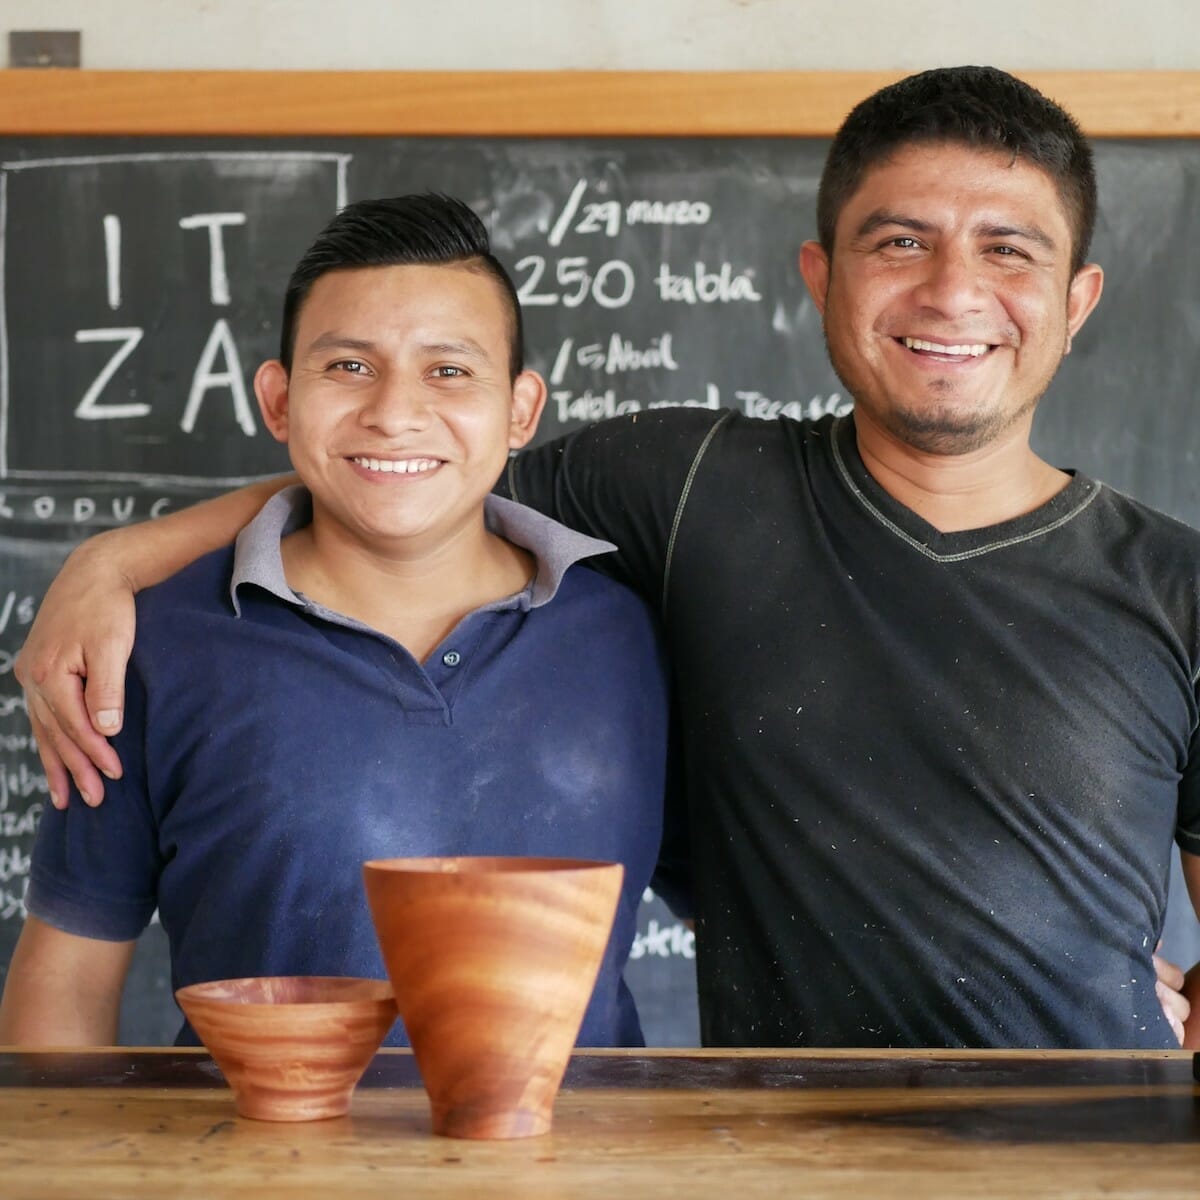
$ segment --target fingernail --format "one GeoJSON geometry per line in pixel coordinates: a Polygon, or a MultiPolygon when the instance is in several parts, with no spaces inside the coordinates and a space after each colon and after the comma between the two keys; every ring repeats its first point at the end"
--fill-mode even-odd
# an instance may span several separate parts
{"type": "Polygon", "coordinates": [[[90,806],[95,806],[95,802],[88,792],[81,791],[80,794],[83,801],[90,806]]]}
{"type": "Polygon", "coordinates": [[[62,796],[53,790],[50,790],[50,799],[53,807],[60,810],[66,808],[66,801],[62,796]]]}
{"type": "Polygon", "coordinates": [[[116,729],[119,719],[119,710],[101,710],[96,713],[97,722],[101,728],[108,729],[116,729]]]}
{"type": "Polygon", "coordinates": [[[117,773],[109,769],[101,767],[100,770],[110,781],[117,781],[120,777],[117,773]]]}

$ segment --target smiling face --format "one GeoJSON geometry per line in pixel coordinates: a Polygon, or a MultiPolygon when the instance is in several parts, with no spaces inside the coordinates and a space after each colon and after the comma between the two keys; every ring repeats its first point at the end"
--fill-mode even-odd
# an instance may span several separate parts
{"type": "Polygon", "coordinates": [[[1071,228],[1052,180],[1041,170],[1018,159],[953,143],[916,143],[870,170],[838,216],[832,261],[816,242],[804,244],[800,268],[822,314],[831,363],[855,400],[856,425],[927,454],[966,454],[1007,436],[1027,436],[1035,407],[1101,292],[1101,269],[1088,264],[1071,278],[1071,228]]]}
{"type": "Polygon", "coordinates": [[[254,382],[266,424],[276,438],[287,443],[294,468],[313,495],[314,536],[355,542],[383,555],[433,553],[464,534],[468,539],[483,536],[483,501],[504,468],[509,450],[525,445],[534,434],[546,393],[539,376],[527,371],[510,380],[510,320],[497,282],[461,265],[408,265],[333,271],[317,279],[300,310],[290,377],[277,359],[260,367],[254,382]]]}

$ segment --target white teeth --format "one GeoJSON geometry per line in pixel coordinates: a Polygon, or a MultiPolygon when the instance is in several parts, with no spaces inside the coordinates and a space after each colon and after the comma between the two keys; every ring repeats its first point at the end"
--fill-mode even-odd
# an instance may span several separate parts
{"type": "Polygon", "coordinates": [[[425,458],[394,460],[369,458],[361,456],[353,456],[352,461],[357,465],[372,472],[385,473],[414,474],[428,472],[440,465],[439,460],[425,458]]]}
{"type": "Polygon", "coordinates": [[[977,357],[985,353],[990,347],[986,344],[956,345],[946,345],[909,337],[905,337],[901,339],[906,347],[910,349],[937,353],[952,356],[962,356],[977,357]]]}

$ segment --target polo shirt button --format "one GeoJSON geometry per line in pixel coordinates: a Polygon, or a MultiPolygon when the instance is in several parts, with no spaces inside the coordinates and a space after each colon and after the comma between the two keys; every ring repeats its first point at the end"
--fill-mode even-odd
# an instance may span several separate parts
{"type": "Polygon", "coordinates": [[[461,661],[461,657],[460,653],[454,650],[449,650],[443,654],[442,659],[444,665],[448,667],[456,667],[461,661]]]}

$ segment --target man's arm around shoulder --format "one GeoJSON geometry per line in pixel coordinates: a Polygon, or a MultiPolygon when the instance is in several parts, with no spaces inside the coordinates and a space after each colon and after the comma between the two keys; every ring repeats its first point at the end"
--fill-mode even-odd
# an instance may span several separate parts
{"type": "Polygon", "coordinates": [[[120,777],[123,766],[107,740],[123,726],[125,667],[134,642],[134,593],[161,581],[204,554],[229,542],[275,492],[296,480],[288,476],[263,481],[152,521],[100,533],[74,550],[45,596],[13,670],[24,690],[26,707],[55,808],[66,807],[71,778],[87,803],[98,804],[105,794],[100,772],[112,780],[120,777]]]}
{"type": "Polygon", "coordinates": [[[112,1045],[116,1042],[121,994],[136,943],[104,941],[63,932],[31,915],[27,917],[12,958],[0,1005],[0,1044],[30,1047],[112,1045]]]}

